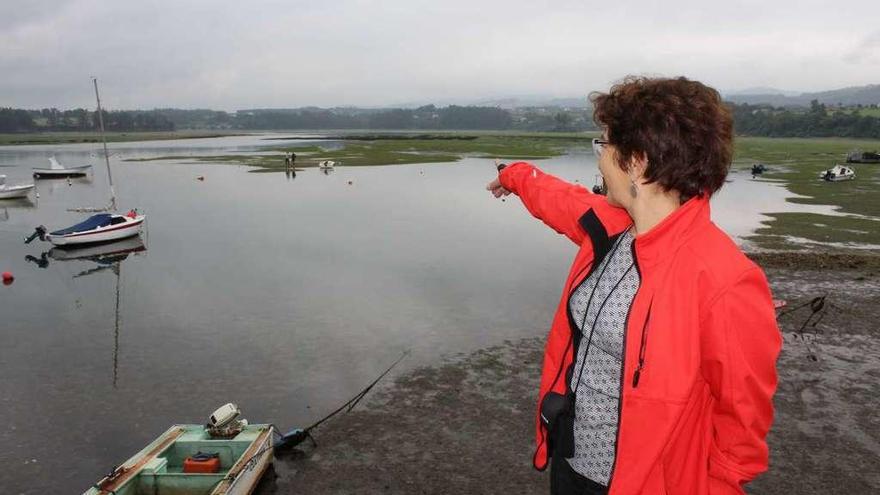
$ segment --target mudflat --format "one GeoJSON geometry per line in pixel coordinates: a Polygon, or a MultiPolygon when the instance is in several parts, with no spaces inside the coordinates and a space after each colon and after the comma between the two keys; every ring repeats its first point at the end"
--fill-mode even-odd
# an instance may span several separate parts
{"type": "MultiPolygon", "coordinates": [[[[267,475],[257,493],[338,494],[393,493],[398,494],[549,493],[549,475],[531,469],[534,416],[545,329],[535,329],[535,337],[512,341],[466,355],[448,356],[440,366],[418,368],[397,378],[355,410],[315,431],[318,447],[307,446],[277,461],[275,471],[267,475]]],[[[749,494],[834,493],[875,493],[880,487],[880,415],[876,414],[880,389],[880,257],[873,254],[828,255],[804,253],[762,253],[751,256],[764,267],[776,298],[788,300],[788,309],[826,294],[824,314],[818,324],[801,327],[811,312],[808,306],[780,318],[785,343],[778,364],[780,382],[775,400],[776,418],[770,435],[771,469],[747,487],[749,494]]]]}

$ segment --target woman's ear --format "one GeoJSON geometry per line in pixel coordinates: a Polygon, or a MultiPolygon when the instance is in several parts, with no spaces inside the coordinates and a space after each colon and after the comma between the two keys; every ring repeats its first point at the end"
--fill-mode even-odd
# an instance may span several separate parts
{"type": "Polygon", "coordinates": [[[638,153],[634,153],[629,163],[628,172],[631,181],[638,183],[643,182],[643,178],[646,172],[648,162],[646,154],[642,152],[638,153]]]}

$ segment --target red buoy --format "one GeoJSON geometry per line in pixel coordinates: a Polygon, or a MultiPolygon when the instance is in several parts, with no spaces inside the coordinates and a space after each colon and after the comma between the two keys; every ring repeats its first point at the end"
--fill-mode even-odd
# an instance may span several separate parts
{"type": "Polygon", "coordinates": [[[12,273],[8,271],[6,271],[2,273],[2,280],[4,285],[10,285],[14,281],[14,277],[12,273]]]}

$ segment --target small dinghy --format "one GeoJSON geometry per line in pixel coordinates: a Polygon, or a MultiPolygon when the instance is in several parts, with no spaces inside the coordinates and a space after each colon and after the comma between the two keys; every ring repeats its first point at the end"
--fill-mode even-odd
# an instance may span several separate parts
{"type": "Polygon", "coordinates": [[[235,404],[226,404],[212,414],[207,425],[185,424],[173,426],[135,455],[113,470],[83,494],[86,495],[131,495],[172,493],[176,495],[245,495],[253,492],[263,474],[273,462],[273,426],[268,424],[248,424],[246,420],[236,420],[240,412],[235,404]]]}
{"type": "Polygon", "coordinates": [[[42,226],[37,227],[35,231],[24,243],[30,243],[34,238],[38,237],[42,240],[50,242],[57,246],[65,246],[109,242],[137,235],[141,232],[145,218],[134,209],[123,215],[107,213],[95,214],[84,221],[67,228],[46,233],[46,228],[42,226]]]}
{"type": "Polygon", "coordinates": [[[35,184],[6,185],[6,175],[0,175],[0,199],[10,199],[26,197],[35,186],[35,184]]]}
{"type": "Polygon", "coordinates": [[[85,176],[92,167],[92,165],[70,166],[66,167],[60,164],[54,156],[49,158],[50,166],[49,168],[33,168],[33,176],[36,178],[59,178],[85,176]]]}
{"type": "Polygon", "coordinates": [[[319,168],[325,169],[328,168],[334,168],[336,164],[337,163],[331,160],[325,160],[318,163],[319,168]]]}
{"type": "Polygon", "coordinates": [[[819,178],[824,180],[833,182],[851,180],[855,178],[855,174],[852,168],[837,164],[832,168],[824,171],[819,174],[819,178]]]}

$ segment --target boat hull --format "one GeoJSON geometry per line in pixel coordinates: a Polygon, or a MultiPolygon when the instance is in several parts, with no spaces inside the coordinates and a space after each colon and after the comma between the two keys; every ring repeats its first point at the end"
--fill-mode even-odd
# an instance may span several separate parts
{"type": "Polygon", "coordinates": [[[61,169],[41,168],[32,168],[34,178],[60,178],[85,176],[92,166],[90,165],[84,165],[86,166],[70,167],[61,169]]]}
{"type": "Polygon", "coordinates": [[[206,434],[204,425],[175,425],[168,430],[142,450],[126,461],[111,475],[101,480],[83,494],[86,495],[136,495],[142,493],[173,493],[177,495],[247,495],[253,492],[263,474],[273,462],[273,427],[269,425],[249,425],[238,435],[230,439],[214,439],[206,434]],[[219,455],[221,470],[216,473],[184,473],[182,466],[183,460],[197,452],[215,452],[219,455]]]}
{"type": "Polygon", "coordinates": [[[29,185],[15,186],[8,186],[4,188],[0,188],[0,199],[8,199],[21,198],[26,197],[35,187],[34,183],[29,185]]]}
{"type": "Polygon", "coordinates": [[[62,235],[54,235],[50,234],[46,236],[46,240],[57,246],[67,246],[110,242],[135,236],[141,233],[145,216],[139,215],[123,224],[110,225],[82,232],[78,232],[62,235]]]}

